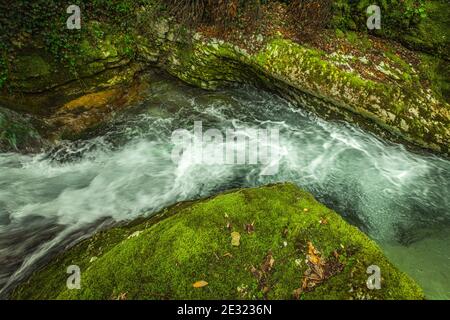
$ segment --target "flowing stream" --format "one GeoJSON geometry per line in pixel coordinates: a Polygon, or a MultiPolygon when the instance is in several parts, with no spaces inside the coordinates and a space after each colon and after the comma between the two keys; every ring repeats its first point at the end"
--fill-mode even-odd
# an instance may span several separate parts
{"type": "Polygon", "coordinates": [[[401,269],[417,280],[430,299],[450,299],[450,161],[432,155],[414,153],[397,144],[385,142],[347,123],[324,121],[272,94],[252,87],[233,88],[212,92],[192,88],[166,76],[159,76],[149,89],[146,100],[121,114],[90,138],[74,142],[65,142],[49,151],[38,155],[0,154],[0,289],[0,297],[6,298],[10,289],[46,259],[70,245],[115,222],[130,220],[144,214],[150,214],[178,201],[205,197],[231,188],[257,186],[275,182],[291,181],[314,194],[317,199],[336,211],[379,243],[389,258],[401,269]],[[204,130],[214,128],[223,131],[234,128],[244,132],[257,128],[277,128],[281,138],[270,146],[279,152],[276,175],[264,175],[265,165],[198,165],[185,152],[177,164],[172,161],[172,132],[177,129],[192,130],[195,121],[202,121],[204,130]]]}

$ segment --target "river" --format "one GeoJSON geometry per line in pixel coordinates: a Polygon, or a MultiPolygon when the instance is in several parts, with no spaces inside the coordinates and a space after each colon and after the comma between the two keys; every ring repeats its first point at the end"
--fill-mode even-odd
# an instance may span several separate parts
{"type": "Polygon", "coordinates": [[[154,79],[145,101],[118,115],[109,123],[84,140],[63,143],[38,155],[23,155],[16,153],[0,154],[0,279],[1,297],[6,299],[9,290],[44,261],[66,247],[115,222],[127,221],[144,214],[148,215],[179,201],[204,197],[232,188],[257,186],[275,182],[291,181],[314,194],[316,198],[339,213],[349,222],[357,226],[379,244],[391,261],[417,281],[424,289],[428,299],[450,299],[450,161],[433,155],[409,151],[401,145],[381,140],[373,135],[345,122],[323,120],[271,93],[249,86],[244,86],[211,92],[187,86],[167,76],[162,75],[154,79]],[[257,128],[276,128],[280,133],[279,141],[273,147],[280,151],[277,160],[278,171],[271,175],[263,174],[265,165],[198,165],[189,157],[182,157],[177,164],[172,161],[172,131],[179,129],[192,130],[195,121],[201,121],[205,129],[238,129],[243,132],[257,128]]]}

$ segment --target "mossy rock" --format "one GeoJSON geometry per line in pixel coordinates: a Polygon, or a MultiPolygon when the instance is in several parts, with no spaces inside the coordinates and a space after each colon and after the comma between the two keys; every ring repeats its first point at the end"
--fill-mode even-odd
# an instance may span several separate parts
{"type": "MultiPolygon", "coordinates": [[[[286,39],[276,37],[269,40],[265,47],[256,53],[250,53],[224,41],[213,39],[195,41],[191,47],[168,43],[164,49],[168,54],[167,70],[173,75],[191,84],[207,89],[214,89],[220,86],[235,82],[242,82],[262,85],[277,92],[287,99],[327,119],[339,119],[354,123],[383,137],[387,137],[397,142],[403,142],[432,150],[445,155],[449,154],[450,124],[449,104],[443,100],[443,96],[423,86],[417,81],[404,81],[399,84],[368,79],[357,73],[345,70],[335,65],[327,54],[319,50],[313,49],[286,39]]],[[[404,77],[408,78],[409,74],[405,72],[404,77]]]]}
{"type": "Polygon", "coordinates": [[[0,107],[0,152],[17,152],[15,151],[29,152],[38,151],[41,147],[43,142],[32,123],[32,120],[28,117],[7,109],[0,107]]]}
{"type": "Polygon", "coordinates": [[[126,226],[117,227],[97,234],[63,253],[16,288],[11,297],[17,299],[269,299],[423,299],[423,293],[416,283],[389,262],[376,244],[355,227],[348,224],[337,214],[319,203],[308,193],[291,184],[279,184],[258,188],[233,191],[200,201],[180,203],[165,210],[149,219],[140,219],[126,226]],[[78,265],[81,271],[81,289],[68,290],[66,286],[66,268],[71,265],[78,265]],[[368,277],[367,268],[373,264],[381,268],[381,290],[369,290],[366,283],[368,277]],[[321,264],[325,273],[322,280],[316,283],[304,280],[315,259],[316,266],[321,264]],[[233,232],[240,234],[239,245],[231,238],[233,232]],[[208,282],[206,286],[195,288],[193,284],[199,281],[208,282]],[[310,286],[302,291],[298,290],[306,282],[310,286]]]}

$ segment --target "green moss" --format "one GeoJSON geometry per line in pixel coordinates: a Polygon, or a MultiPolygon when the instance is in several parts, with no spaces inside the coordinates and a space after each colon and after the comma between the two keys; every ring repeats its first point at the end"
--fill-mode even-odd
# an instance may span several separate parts
{"type": "MultiPolygon", "coordinates": [[[[10,70],[5,69],[0,58],[0,85],[7,80],[12,92],[22,94],[43,92],[69,84],[62,95],[78,93],[86,88],[83,84],[107,74],[110,69],[118,69],[113,78],[96,82],[96,86],[104,87],[124,82],[134,75],[127,72],[117,76],[131,61],[143,61],[147,65],[157,63],[167,68],[170,73],[191,84],[210,90],[234,82],[261,83],[272,89],[283,89],[285,94],[321,115],[334,116],[358,123],[377,132],[388,131],[403,140],[446,154],[449,149],[450,136],[448,106],[448,63],[444,58],[437,68],[434,63],[427,77],[432,83],[433,92],[429,93],[411,67],[396,55],[391,56],[394,67],[386,66],[388,75],[394,75],[396,83],[369,80],[358,74],[345,71],[323,52],[279,38],[266,39],[269,45],[256,54],[249,54],[230,44],[216,40],[204,41],[190,41],[191,36],[186,28],[174,25],[172,20],[159,17],[167,13],[150,0],[144,0],[133,3],[127,0],[101,1],[93,3],[80,31],[70,32],[70,37],[62,36],[66,16],[58,14],[42,26],[30,26],[31,30],[44,37],[48,43],[38,53],[20,52],[16,61],[9,59],[10,70]],[[300,101],[294,99],[300,96],[304,99],[300,101]],[[66,63],[59,63],[61,56],[66,63]]],[[[429,38],[417,32],[418,25],[426,30],[427,23],[435,23],[440,31],[435,33],[440,42],[439,52],[445,53],[448,28],[448,5],[443,1],[433,1],[433,5],[427,5],[427,16],[416,19],[422,6],[422,1],[411,0],[383,2],[383,33],[397,30],[396,34],[388,35],[397,39],[404,24],[416,32],[413,36],[422,39],[429,38]]],[[[351,2],[345,1],[335,1],[337,8],[346,15],[358,12],[355,21],[365,29],[366,7],[371,3],[367,0],[351,2]]],[[[359,32],[349,31],[347,23],[343,21],[343,27],[335,33],[354,45],[367,50],[372,46],[364,30],[359,32]]],[[[31,95],[20,102],[22,110],[34,104],[35,97],[31,95]]],[[[31,9],[41,13],[48,0],[41,0],[31,9]]],[[[20,5],[25,12],[30,5],[22,1],[20,5]]],[[[54,105],[46,106],[40,104],[42,109],[52,109],[54,105]]],[[[25,32],[20,38],[25,39],[30,33],[25,32]]],[[[45,10],[56,10],[54,4],[45,10]]],[[[94,90],[94,85],[87,90],[94,90]]]]}
{"type": "Polygon", "coordinates": [[[422,50],[432,55],[450,59],[450,2],[443,0],[438,0],[436,1],[425,1],[424,5],[426,13],[426,16],[416,28],[404,33],[401,39],[404,44],[415,49],[422,50]]]}
{"type": "Polygon", "coordinates": [[[450,3],[445,0],[435,0],[431,1],[423,0],[397,0],[383,1],[376,3],[381,7],[382,13],[382,26],[381,30],[369,31],[366,26],[367,15],[366,10],[369,6],[375,4],[371,0],[358,0],[350,2],[346,0],[338,0],[334,2],[334,10],[333,25],[343,30],[356,30],[367,33],[372,33],[384,37],[393,39],[400,42],[406,46],[415,50],[421,50],[436,56],[450,58],[450,30],[448,26],[450,25],[450,3]]]}
{"type": "Polygon", "coordinates": [[[110,299],[126,293],[127,299],[292,299],[294,290],[301,286],[306,266],[307,243],[311,242],[320,253],[322,258],[329,260],[338,252],[344,269],[312,290],[301,295],[301,299],[359,299],[423,299],[422,292],[414,282],[388,262],[377,246],[356,228],[347,224],[340,216],[317,202],[311,195],[290,184],[282,184],[253,189],[247,189],[226,193],[209,199],[176,205],[152,219],[136,221],[134,224],[105,231],[65,252],[15,290],[12,297],[18,299],[110,299]],[[367,276],[366,270],[369,265],[378,265],[382,271],[382,290],[369,290],[366,285],[367,276]],[[81,290],[67,290],[65,286],[67,276],[66,267],[74,264],[81,267],[81,290]],[[259,269],[270,251],[274,260],[273,269],[265,273],[264,288],[252,272],[252,267],[259,269]],[[233,230],[241,235],[240,246],[232,247],[230,235],[233,230]],[[208,281],[209,285],[199,289],[193,288],[193,283],[200,280],[208,281]],[[247,233],[244,226],[254,223],[254,232],[247,233]]]}
{"type": "Polygon", "coordinates": [[[4,58],[3,60],[0,56],[0,89],[1,89],[6,85],[8,78],[8,71],[7,64],[4,58]]]}
{"type": "Polygon", "coordinates": [[[440,97],[448,103],[450,103],[450,64],[448,61],[425,54],[420,55],[421,63],[419,67],[421,72],[424,76],[423,78],[428,81],[434,93],[439,97],[440,97]]]}
{"type": "Polygon", "coordinates": [[[341,38],[345,38],[345,34],[341,29],[337,28],[336,27],[335,33],[337,37],[343,39],[341,38]]]}
{"type": "MultiPolygon", "coordinates": [[[[446,103],[436,95],[430,94],[420,81],[416,72],[410,65],[394,54],[387,54],[392,63],[379,66],[390,76],[395,76],[397,82],[377,81],[364,78],[358,73],[345,71],[335,64],[334,57],[328,55],[324,52],[277,37],[268,42],[265,48],[254,54],[250,54],[227,43],[215,40],[194,42],[191,48],[169,46],[165,49],[170,56],[167,69],[174,75],[189,83],[208,89],[213,89],[228,82],[262,83],[266,86],[279,91],[286,96],[326,117],[337,117],[356,122],[378,133],[387,131],[392,137],[443,153],[448,153],[448,139],[450,132],[446,123],[450,122],[446,103]]],[[[364,41],[357,37],[357,41],[364,41]]]]}
{"type": "Polygon", "coordinates": [[[51,72],[51,68],[48,62],[45,61],[41,56],[36,54],[21,56],[17,59],[17,72],[22,75],[28,77],[45,77],[51,72]]]}
{"type": "Polygon", "coordinates": [[[0,107],[0,152],[8,152],[21,150],[25,151],[29,151],[35,148],[39,148],[41,144],[40,137],[39,135],[27,118],[12,111],[0,107]]]}

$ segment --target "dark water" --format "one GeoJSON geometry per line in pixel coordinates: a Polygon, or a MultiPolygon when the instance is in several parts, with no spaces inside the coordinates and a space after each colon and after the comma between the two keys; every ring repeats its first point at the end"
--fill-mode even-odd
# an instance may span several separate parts
{"type": "Polygon", "coordinates": [[[154,83],[145,102],[120,115],[110,124],[91,139],[63,144],[45,153],[33,156],[14,154],[0,154],[0,286],[3,298],[14,284],[32,271],[42,259],[89,235],[97,229],[118,221],[129,220],[143,214],[149,214],[178,201],[203,197],[231,188],[263,185],[272,182],[292,181],[311,192],[321,201],[337,211],[379,243],[391,260],[417,280],[424,288],[429,298],[450,298],[450,162],[431,155],[419,155],[406,150],[402,146],[381,141],[374,136],[342,122],[326,122],[269,93],[250,87],[207,92],[185,86],[174,80],[162,78],[154,83]],[[280,140],[270,145],[281,155],[275,159],[279,169],[275,175],[263,175],[265,165],[196,165],[186,152],[176,165],[171,158],[172,147],[171,134],[175,129],[192,129],[194,121],[202,121],[204,129],[215,128],[223,132],[228,128],[237,128],[243,133],[255,128],[275,128],[280,130],[280,140]]]}

